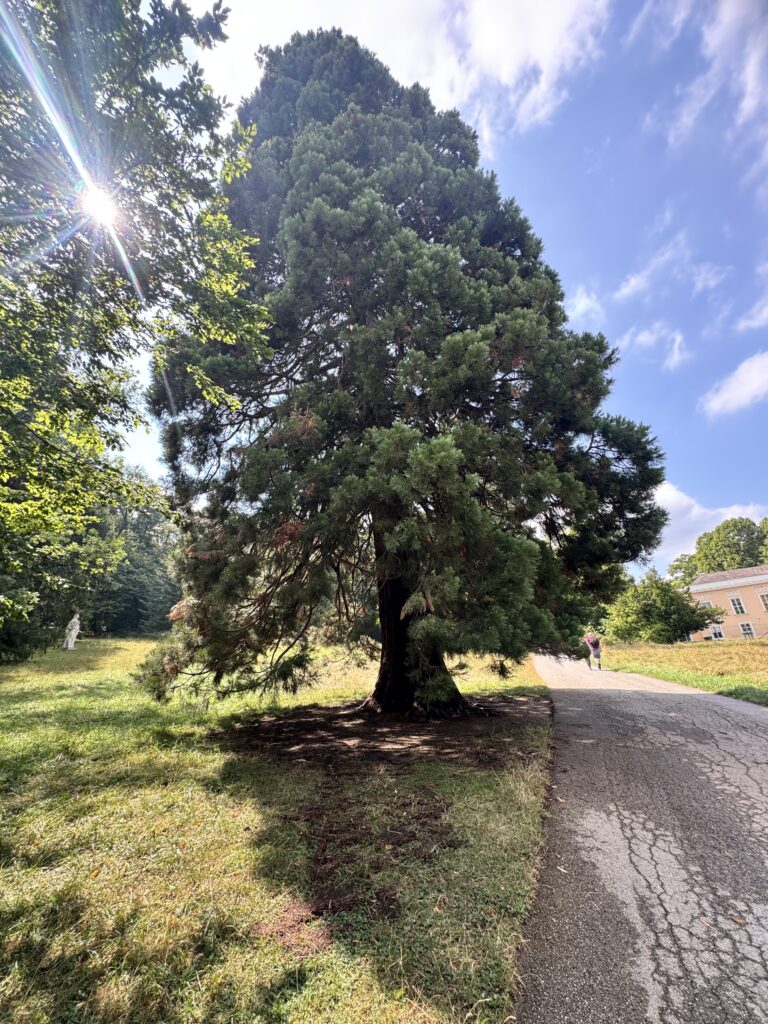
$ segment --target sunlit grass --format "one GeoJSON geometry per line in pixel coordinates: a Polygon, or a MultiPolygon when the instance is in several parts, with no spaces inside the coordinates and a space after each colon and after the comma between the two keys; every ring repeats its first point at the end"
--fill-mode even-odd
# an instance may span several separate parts
{"type": "MultiPolygon", "coordinates": [[[[489,768],[434,760],[394,774],[386,769],[337,779],[331,791],[354,807],[365,833],[347,867],[352,883],[397,888],[398,917],[373,919],[360,910],[334,920],[331,940],[307,954],[269,931],[292,901],[305,899],[312,838],[295,818],[301,808],[316,805],[329,778],[318,765],[236,756],[213,739],[210,730],[246,713],[254,699],[241,698],[208,708],[178,700],[160,706],[138,689],[129,676],[151,644],[143,641],[83,641],[76,652],[51,652],[31,663],[0,671],[0,781],[3,807],[0,838],[0,1019],[16,1024],[209,1024],[505,1021],[511,1011],[520,920],[531,898],[546,782],[547,727],[533,726],[509,735],[513,763],[489,768]],[[426,790],[447,801],[445,823],[461,840],[429,861],[405,857],[394,860],[374,837],[426,790]]],[[[317,689],[276,701],[283,708],[302,702],[338,703],[369,692],[373,668],[329,662],[317,689]]],[[[529,668],[502,682],[475,661],[459,681],[465,693],[519,686],[536,691],[538,680],[529,668]]]]}
{"type": "Polygon", "coordinates": [[[726,640],[668,645],[640,644],[608,646],[604,655],[604,667],[639,673],[768,706],[768,640],[726,640]]]}

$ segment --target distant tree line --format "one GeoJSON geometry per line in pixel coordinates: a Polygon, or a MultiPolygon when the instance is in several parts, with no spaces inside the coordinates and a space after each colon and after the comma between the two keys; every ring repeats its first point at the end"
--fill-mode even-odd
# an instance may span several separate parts
{"type": "Polygon", "coordinates": [[[86,629],[95,634],[116,636],[153,634],[167,630],[171,626],[167,615],[181,597],[181,589],[174,576],[173,563],[179,538],[176,528],[163,512],[151,506],[137,509],[126,507],[108,510],[97,527],[120,552],[121,556],[113,570],[98,577],[83,602],[86,629]]]}
{"type": "MultiPolygon", "coordinates": [[[[0,663],[24,660],[37,649],[60,642],[63,625],[78,611],[84,634],[120,636],[156,634],[170,628],[168,614],[182,594],[173,572],[173,559],[178,542],[178,533],[160,501],[143,505],[128,500],[112,507],[93,507],[85,528],[52,538],[49,545],[40,544],[37,562],[28,573],[26,581],[36,597],[23,616],[8,617],[0,627],[0,663]]],[[[141,471],[131,470],[124,473],[132,483],[151,491],[152,484],[141,471]]]]}

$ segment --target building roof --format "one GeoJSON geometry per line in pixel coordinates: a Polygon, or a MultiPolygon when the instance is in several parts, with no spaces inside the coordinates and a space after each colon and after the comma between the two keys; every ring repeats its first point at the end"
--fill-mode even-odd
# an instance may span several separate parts
{"type": "Polygon", "coordinates": [[[768,575],[768,564],[710,573],[699,574],[692,582],[692,586],[737,580],[747,580],[752,577],[768,575]]]}

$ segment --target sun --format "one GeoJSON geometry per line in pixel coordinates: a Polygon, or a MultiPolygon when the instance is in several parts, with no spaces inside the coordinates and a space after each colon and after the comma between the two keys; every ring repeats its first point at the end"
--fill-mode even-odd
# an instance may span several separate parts
{"type": "Polygon", "coordinates": [[[95,184],[89,184],[82,193],[81,204],[83,211],[92,219],[103,226],[109,228],[113,226],[118,216],[118,210],[111,196],[102,188],[95,184]]]}

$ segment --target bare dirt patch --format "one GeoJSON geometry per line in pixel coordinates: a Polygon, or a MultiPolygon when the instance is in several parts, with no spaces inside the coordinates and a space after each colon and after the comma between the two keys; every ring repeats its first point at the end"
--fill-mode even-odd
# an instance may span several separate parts
{"type": "Polygon", "coordinates": [[[331,932],[325,925],[318,923],[312,907],[304,900],[292,898],[283,911],[272,920],[255,926],[251,931],[255,938],[270,938],[277,941],[286,949],[300,957],[306,957],[330,949],[332,944],[331,932]]]}
{"type": "MultiPolygon", "coordinates": [[[[372,920],[397,918],[399,910],[398,895],[390,880],[392,869],[415,860],[428,862],[440,853],[461,846],[461,839],[444,818],[451,804],[430,786],[408,787],[399,792],[386,792],[383,806],[375,808],[387,823],[374,820],[370,803],[364,799],[354,801],[339,795],[337,780],[329,780],[320,789],[315,800],[291,818],[298,823],[310,853],[309,873],[310,885],[309,905],[313,915],[326,919],[341,914],[360,912],[372,920]]],[[[339,928],[331,923],[332,932],[339,928]]]]}
{"type": "Polygon", "coordinates": [[[353,920],[373,922],[392,920],[400,915],[399,883],[410,871],[460,848],[467,841],[450,822],[451,799],[423,774],[424,768],[437,762],[451,774],[500,769],[540,755],[540,750],[529,752],[521,738],[528,726],[547,724],[551,710],[547,697],[506,695],[483,700],[493,714],[421,722],[362,711],[359,703],[331,706],[305,706],[279,714],[263,714],[238,724],[215,738],[241,756],[260,755],[285,765],[319,770],[319,778],[310,803],[283,809],[278,815],[285,826],[295,829],[307,853],[305,882],[301,899],[293,900],[276,920],[258,927],[257,935],[273,938],[302,958],[327,948],[325,943],[346,937],[353,920]]]}

